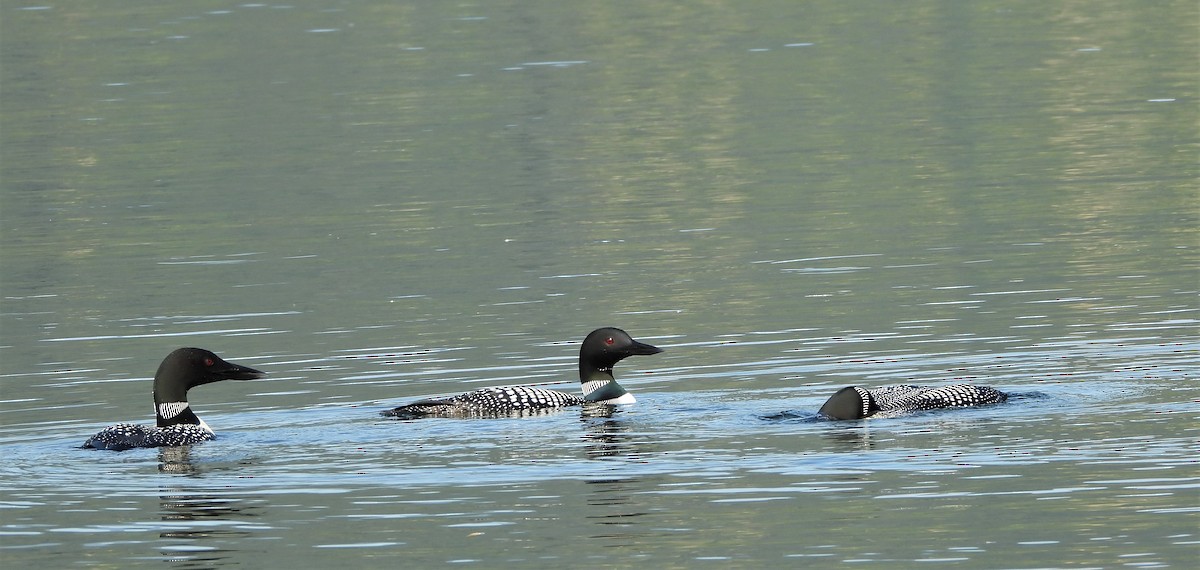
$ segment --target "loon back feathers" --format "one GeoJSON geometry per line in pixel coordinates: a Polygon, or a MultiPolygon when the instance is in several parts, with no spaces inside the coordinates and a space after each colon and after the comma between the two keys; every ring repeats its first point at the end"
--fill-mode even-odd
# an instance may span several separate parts
{"type": "Polygon", "coordinates": [[[82,447],[105,450],[120,451],[134,448],[179,446],[197,443],[215,438],[214,433],[205,424],[177,424],[162,428],[155,426],[132,424],[116,424],[102,430],[87,440],[82,447]]]}
{"type": "Polygon", "coordinates": [[[153,389],[156,418],[156,426],[121,424],[109,426],[87,440],[82,447],[118,451],[135,448],[187,445],[213,439],[214,433],[191,409],[187,399],[187,392],[192,387],[224,380],[247,380],[265,377],[264,373],[255,369],[225,361],[210,351],[196,348],[180,348],[169,354],[161,363],[155,375],[153,389]]]}
{"type": "Polygon", "coordinates": [[[628,356],[660,353],[662,349],[637,341],[620,329],[605,327],[591,332],[580,346],[579,369],[582,397],[558,391],[526,386],[507,386],[486,388],[450,397],[426,399],[381,412],[382,415],[408,419],[431,417],[464,418],[505,417],[526,415],[530,412],[579,405],[590,402],[610,404],[631,404],[636,400],[613,378],[612,371],[615,364],[628,356]]]}
{"type": "Polygon", "coordinates": [[[882,413],[899,413],[946,408],[978,406],[1004,402],[1008,395],[991,387],[962,384],[937,387],[909,385],[899,385],[870,389],[854,386],[843,388],[833,395],[820,409],[820,414],[831,419],[860,419],[882,413]]]}
{"type": "Polygon", "coordinates": [[[585,400],[578,396],[559,391],[522,386],[503,386],[486,388],[446,398],[421,400],[380,413],[384,415],[397,417],[403,419],[417,419],[427,417],[483,418],[494,417],[521,416],[537,411],[583,404],[585,400]]]}
{"type": "Polygon", "coordinates": [[[906,385],[889,386],[870,391],[872,396],[882,411],[915,411],[954,407],[965,407],[999,403],[1007,400],[1007,395],[991,387],[962,384],[937,387],[906,385]]]}

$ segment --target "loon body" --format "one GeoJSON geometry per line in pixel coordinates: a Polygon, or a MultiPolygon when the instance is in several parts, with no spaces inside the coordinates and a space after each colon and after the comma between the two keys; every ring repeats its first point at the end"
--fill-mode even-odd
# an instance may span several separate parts
{"type": "Polygon", "coordinates": [[[382,415],[408,419],[429,417],[460,418],[482,417],[487,418],[528,415],[537,411],[592,403],[615,404],[629,404],[637,401],[613,378],[613,366],[621,360],[631,355],[649,355],[663,352],[660,348],[637,341],[621,329],[608,327],[595,330],[586,337],[581,346],[579,360],[579,374],[583,396],[558,391],[525,386],[506,386],[485,388],[450,397],[419,400],[410,404],[381,412],[382,415]]]}
{"type": "Polygon", "coordinates": [[[155,375],[153,393],[157,421],[155,426],[124,424],[109,426],[87,440],[82,447],[119,451],[136,448],[188,445],[215,438],[214,433],[191,409],[187,399],[187,391],[193,387],[223,380],[248,380],[266,377],[264,372],[225,361],[212,352],[197,348],[180,348],[169,354],[161,363],[155,375]]]}
{"type": "Polygon", "coordinates": [[[845,387],[834,394],[819,410],[820,415],[836,420],[867,418],[880,413],[897,413],[955,407],[969,407],[1004,402],[1008,395],[991,387],[963,384],[937,387],[909,385],[887,386],[871,390],[858,386],[845,387]]]}

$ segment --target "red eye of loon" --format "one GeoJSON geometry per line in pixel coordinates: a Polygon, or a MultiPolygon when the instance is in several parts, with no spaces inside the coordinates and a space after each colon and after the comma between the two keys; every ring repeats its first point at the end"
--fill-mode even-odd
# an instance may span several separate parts
{"type": "Polygon", "coordinates": [[[205,358],[204,362],[205,366],[211,367],[214,363],[213,359],[211,358],[205,358]]]}
{"type": "Polygon", "coordinates": [[[616,342],[615,341],[612,337],[607,337],[605,340],[606,345],[612,345],[616,342]]]}

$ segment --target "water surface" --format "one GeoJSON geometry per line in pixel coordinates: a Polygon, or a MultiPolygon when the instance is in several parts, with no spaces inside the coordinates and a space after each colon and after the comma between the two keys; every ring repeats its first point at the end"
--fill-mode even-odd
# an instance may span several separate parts
{"type": "Polygon", "coordinates": [[[312,3],[268,4],[107,2],[93,6],[9,3],[0,9],[0,303],[0,559],[9,567],[286,567],[325,565],[596,567],[959,566],[981,568],[1191,568],[1200,553],[1196,375],[1200,235],[1195,3],[1080,2],[870,6],[839,3],[312,3]],[[615,325],[667,352],[623,361],[616,373],[639,403],[614,410],[572,410],[522,419],[396,422],[376,412],[412,399],[507,383],[536,383],[574,392],[577,344],[593,327],[615,325]],[[193,407],[220,435],[202,446],[108,453],[77,449],[98,428],[121,421],[152,421],[149,378],[170,349],[193,344],[268,372],[267,380],[209,385],[191,392],[193,407]],[[1013,394],[1005,405],[855,422],[814,422],[815,409],[842,385],[987,383],[1013,394]]]}

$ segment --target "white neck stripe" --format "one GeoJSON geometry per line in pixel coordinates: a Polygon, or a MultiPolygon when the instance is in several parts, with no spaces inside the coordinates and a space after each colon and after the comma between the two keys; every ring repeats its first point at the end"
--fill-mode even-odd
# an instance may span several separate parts
{"type": "Polygon", "coordinates": [[[583,383],[581,390],[585,396],[604,386],[613,380],[604,379],[606,380],[594,380],[583,383]]]}
{"type": "Polygon", "coordinates": [[[156,411],[158,415],[164,419],[169,419],[173,418],[181,413],[189,407],[189,403],[185,401],[181,402],[167,402],[158,404],[156,411]]]}

